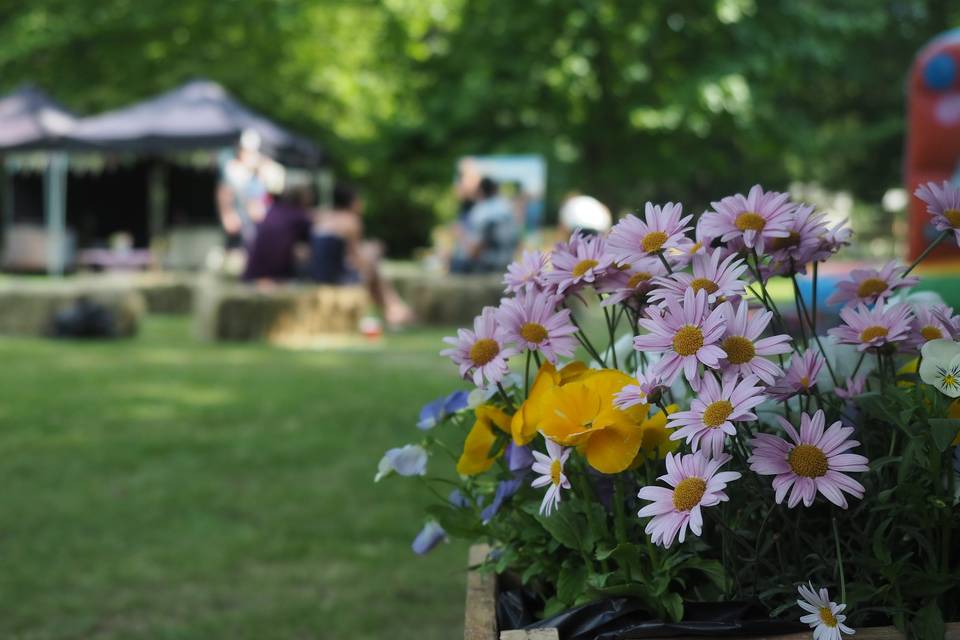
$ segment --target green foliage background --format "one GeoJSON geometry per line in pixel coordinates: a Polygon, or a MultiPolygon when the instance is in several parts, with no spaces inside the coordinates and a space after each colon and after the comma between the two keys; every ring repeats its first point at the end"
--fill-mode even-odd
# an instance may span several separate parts
{"type": "Polygon", "coordinates": [[[635,207],[645,199],[680,199],[695,210],[717,196],[761,182],[781,188],[791,179],[812,180],[871,200],[899,181],[904,129],[904,81],[914,53],[932,36],[960,23],[960,5],[947,0],[686,0],[682,2],[639,2],[635,0],[534,0],[506,3],[493,0],[135,0],[0,0],[0,90],[33,80],[80,113],[121,106],[201,75],[217,80],[254,107],[325,143],[339,172],[357,180],[368,192],[371,231],[386,238],[394,255],[427,243],[430,225],[454,211],[449,191],[455,158],[467,153],[538,152],[549,159],[550,206],[571,190],[590,192],[618,208],[635,207]]]}

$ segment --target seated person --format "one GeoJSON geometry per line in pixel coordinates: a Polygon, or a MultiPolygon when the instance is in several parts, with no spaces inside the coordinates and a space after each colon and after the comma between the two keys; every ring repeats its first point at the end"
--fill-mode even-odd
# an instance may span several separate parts
{"type": "Polygon", "coordinates": [[[268,282],[293,279],[298,275],[297,258],[298,247],[303,246],[309,241],[311,219],[306,208],[311,200],[311,190],[308,182],[288,173],[288,179],[282,194],[275,198],[264,218],[257,226],[256,233],[251,244],[243,279],[251,281],[268,282]]]}
{"type": "Polygon", "coordinates": [[[488,177],[484,177],[479,183],[477,200],[468,213],[464,222],[460,245],[451,262],[450,269],[456,273],[479,273],[502,272],[513,259],[519,239],[519,229],[510,202],[498,195],[498,184],[488,177]]]}
{"type": "Polygon", "coordinates": [[[334,188],[332,208],[319,211],[315,214],[310,240],[310,256],[306,270],[309,278],[317,282],[332,284],[364,283],[374,302],[382,310],[387,324],[395,328],[412,322],[412,312],[386,280],[380,275],[379,262],[383,249],[379,242],[364,240],[362,219],[363,201],[351,187],[339,183],[334,188]]]}

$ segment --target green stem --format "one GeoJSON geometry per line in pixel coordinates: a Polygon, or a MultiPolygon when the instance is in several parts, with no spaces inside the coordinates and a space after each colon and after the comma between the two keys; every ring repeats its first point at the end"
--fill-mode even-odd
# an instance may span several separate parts
{"type": "Polygon", "coordinates": [[[500,382],[496,382],[497,386],[499,392],[507,407],[511,412],[514,411],[514,405],[512,400],[500,382]]]}
{"type": "Polygon", "coordinates": [[[832,523],[833,535],[835,543],[836,553],[836,560],[838,565],[841,588],[840,603],[846,603],[846,588],[845,579],[841,549],[836,516],[832,514],[832,523]]]}
{"type": "MultiPolygon", "coordinates": [[[[616,474],[614,481],[614,502],[615,534],[619,546],[627,543],[627,539],[625,513],[625,498],[623,484],[623,479],[621,474],[616,474]]],[[[631,573],[629,563],[623,563],[623,570],[628,583],[632,581],[631,573]]]]}
{"type": "Polygon", "coordinates": [[[907,275],[922,261],[949,235],[954,232],[949,229],[944,231],[931,242],[928,246],[906,270],[901,277],[905,277],[907,275]]]}
{"type": "Polygon", "coordinates": [[[525,368],[524,389],[524,398],[529,398],[530,373],[530,369],[532,356],[532,351],[528,349],[526,356],[525,368]]]}
{"type": "Polygon", "coordinates": [[[814,262],[812,267],[813,271],[812,288],[812,301],[811,305],[812,309],[812,317],[811,322],[813,334],[817,336],[817,312],[818,298],[817,294],[818,286],[818,262],[814,262]]]}
{"type": "Polygon", "coordinates": [[[674,272],[671,266],[664,256],[662,251],[657,253],[658,257],[667,270],[669,275],[674,273],[674,272]]]}

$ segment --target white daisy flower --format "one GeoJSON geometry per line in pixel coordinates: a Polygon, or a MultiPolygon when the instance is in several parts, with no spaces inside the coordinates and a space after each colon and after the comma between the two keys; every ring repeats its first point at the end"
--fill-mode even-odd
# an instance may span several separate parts
{"type": "Polygon", "coordinates": [[[798,589],[802,599],[797,600],[797,604],[809,614],[800,618],[801,622],[808,624],[813,630],[813,640],[840,640],[844,634],[849,635],[855,635],[855,630],[843,624],[846,618],[841,612],[847,608],[845,604],[837,604],[829,600],[829,595],[826,588],[822,588],[815,592],[811,582],[810,586],[800,585],[798,589]]]}
{"type": "Polygon", "coordinates": [[[561,500],[561,489],[571,489],[571,484],[563,472],[564,465],[570,454],[570,449],[565,450],[559,445],[545,437],[548,455],[536,451],[532,452],[536,461],[531,467],[534,472],[540,475],[531,483],[531,487],[538,488],[549,485],[540,507],[540,514],[548,516],[559,504],[561,500]]]}

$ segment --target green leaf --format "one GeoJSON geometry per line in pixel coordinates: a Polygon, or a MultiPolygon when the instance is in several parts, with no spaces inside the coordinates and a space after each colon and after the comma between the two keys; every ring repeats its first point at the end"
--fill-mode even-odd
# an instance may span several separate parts
{"type": "Polygon", "coordinates": [[[572,605],[583,592],[586,586],[587,571],[581,562],[571,562],[563,566],[557,582],[557,598],[566,603],[572,605]]]}
{"type": "Polygon", "coordinates": [[[910,636],[919,640],[942,640],[945,635],[945,627],[941,611],[934,600],[930,600],[928,604],[918,611],[911,624],[911,632],[910,636]]]}
{"type": "Polygon", "coordinates": [[[539,506],[535,504],[529,504],[524,507],[540,524],[550,535],[564,546],[572,550],[581,551],[583,543],[585,525],[579,522],[578,518],[565,503],[548,516],[539,514],[539,506]]]}
{"type": "Polygon", "coordinates": [[[429,515],[433,516],[444,530],[449,534],[455,537],[466,538],[473,538],[483,534],[483,528],[480,520],[473,510],[442,505],[431,505],[426,510],[429,515]]]}
{"type": "Polygon", "coordinates": [[[936,448],[941,452],[945,451],[951,444],[960,429],[960,420],[956,419],[937,418],[933,418],[928,420],[931,428],[931,435],[936,448]]]}
{"type": "Polygon", "coordinates": [[[662,603],[669,618],[674,622],[678,622],[682,621],[684,608],[683,605],[683,601],[680,595],[676,593],[667,593],[662,598],[662,603]]]}
{"type": "Polygon", "coordinates": [[[898,484],[903,484],[908,477],[915,460],[921,452],[923,444],[922,438],[916,437],[912,437],[906,445],[903,451],[902,460],[898,470],[898,484]]]}
{"type": "Polygon", "coordinates": [[[697,570],[705,574],[710,581],[720,589],[724,589],[726,585],[726,573],[722,564],[718,560],[699,558],[695,557],[687,560],[681,565],[681,568],[697,570]]]}

